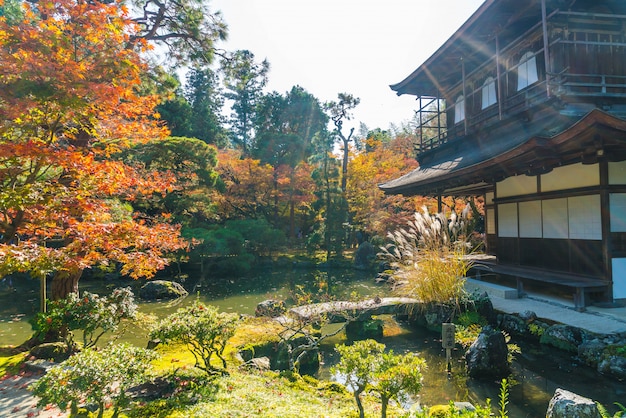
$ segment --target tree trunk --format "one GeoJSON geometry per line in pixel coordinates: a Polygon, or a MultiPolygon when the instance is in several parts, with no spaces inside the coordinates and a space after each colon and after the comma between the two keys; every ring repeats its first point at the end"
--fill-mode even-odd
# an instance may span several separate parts
{"type": "Polygon", "coordinates": [[[386,397],[381,395],[381,418],[386,418],[387,416],[387,408],[389,400],[390,399],[386,397]]]}
{"type": "Polygon", "coordinates": [[[361,401],[360,395],[362,391],[363,390],[358,390],[354,392],[355,399],[357,404],[357,407],[359,411],[359,418],[364,418],[365,416],[364,412],[364,408],[361,401]]]}
{"type": "Polygon", "coordinates": [[[78,293],[78,283],[83,271],[82,269],[71,269],[56,272],[53,278],[51,286],[51,300],[57,300],[66,298],[71,293],[78,293]]]}
{"type": "Polygon", "coordinates": [[[353,132],[354,128],[353,128],[348,138],[346,138],[341,135],[343,142],[343,152],[342,167],[341,188],[343,196],[345,197],[347,186],[348,165],[349,161],[349,142],[353,132]]]}

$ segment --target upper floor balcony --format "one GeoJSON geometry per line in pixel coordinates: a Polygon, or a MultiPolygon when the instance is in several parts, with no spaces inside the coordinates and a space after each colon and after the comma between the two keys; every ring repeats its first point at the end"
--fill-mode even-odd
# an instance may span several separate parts
{"type": "Polygon", "coordinates": [[[404,81],[391,87],[400,94],[415,94],[418,98],[419,141],[416,145],[418,158],[450,142],[462,141],[466,136],[488,131],[490,127],[514,117],[532,118],[532,113],[548,103],[558,109],[563,116],[581,117],[596,107],[626,119],[626,2],[605,0],[594,2],[582,2],[579,9],[561,10],[562,1],[537,0],[535,9],[529,8],[514,15],[515,3],[508,0],[488,0],[484,6],[430,59],[404,81]],[[505,28],[493,24],[493,20],[509,15],[509,25],[505,28]]]}

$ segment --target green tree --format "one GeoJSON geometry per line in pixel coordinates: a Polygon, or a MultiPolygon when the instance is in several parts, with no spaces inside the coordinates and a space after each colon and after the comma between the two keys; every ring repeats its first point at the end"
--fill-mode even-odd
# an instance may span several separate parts
{"type": "Polygon", "coordinates": [[[227,26],[223,20],[220,12],[214,12],[210,9],[208,0],[130,0],[132,10],[138,12],[131,17],[140,29],[130,37],[130,44],[139,44],[143,42],[149,42],[157,44],[167,49],[167,57],[179,64],[187,64],[191,63],[208,64],[212,62],[216,54],[225,55],[215,47],[217,43],[227,38],[227,26]]]}
{"type": "Polygon", "coordinates": [[[341,191],[345,194],[347,184],[348,164],[349,160],[350,144],[354,131],[352,127],[347,135],[343,131],[343,123],[352,118],[352,111],[360,104],[360,99],[348,93],[339,93],[337,102],[331,101],[326,104],[326,108],[330,114],[330,118],[334,125],[336,137],[341,140],[342,150],[342,168],[341,191]]]}
{"type": "Polygon", "coordinates": [[[352,346],[340,345],[336,349],[341,356],[340,362],[332,369],[345,377],[347,386],[351,387],[359,410],[359,418],[364,418],[364,409],[360,397],[364,391],[369,390],[379,394],[381,401],[381,417],[385,418],[389,400],[397,398],[402,395],[417,394],[422,388],[422,370],[426,368],[425,361],[413,353],[405,355],[395,355],[392,350],[385,352],[385,345],[369,339],[362,341],[357,341],[352,346]]]}
{"type": "MultiPolygon", "coordinates": [[[[162,100],[157,107],[161,119],[165,121],[170,131],[171,136],[180,137],[192,137],[192,128],[191,124],[192,114],[192,110],[191,106],[184,95],[181,83],[177,76],[163,73],[163,75],[157,74],[150,78],[150,84],[156,87],[157,94],[161,96],[162,100]],[[168,78],[169,83],[164,88],[160,88],[163,84],[163,78],[168,78]]],[[[157,69],[157,73],[162,72],[157,69]]]]}
{"type": "Polygon", "coordinates": [[[314,147],[315,151],[310,160],[314,168],[312,175],[315,185],[316,202],[312,206],[316,216],[315,223],[317,228],[309,238],[309,246],[319,246],[325,249],[328,261],[335,255],[341,258],[344,242],[344,232],[343,225],[346,211],[345,202],[340,189],[340,164],[332,153],[333,142],[333,134],[326,133],[315,136],[314,147]]]}
{"type": "Polygon", "coordinates": [[[312,151],[312,141],[316,134],[325,131],[328,119],[318,99],[299,86],[294,86],[285,96],[281,95],[275,92],[264,96],[259,103],[257,112],[256,131],[256,147],[254,156],[274,166],[285,164],[293,167],[310,156],[312,151]]]}
{"type": "Polygon", "coordinates": [[[184,94],[191,107],[190,123],[190,131],[187,136],[195,137],[215,146],[221,147],[225,145],[227,140],[227,135],[224,128],[221,114],[224,103],[224,97],[218,82],[217,74],[211,70],[207,69],[194,68],[188,71],[184,94]]]}
{"type": "Polygon", "coordinates": [[[267,82],[267,76],[270,66],[266,59],[260,63],[255,62],[254,54],[246,50],[235,51],[232,57],[222,60],[222,68],[226,90],[225,97],[232,101],[232,112],[230,122],[232,132],[231,139],[232,143],[241,149],[244,157],[248,157],[254,148],[254,129],[256,117],[257,105],[262,96],[262,91],[267,82]]]}
{"type": "Polygon", "coordinates": [[[324,112],[318,99],[299,86],[294,86],[285,96],[281,95],[275,92],[264,96],[259,103],[257,111],[256,134],[254,155],[262,161],[271,164],[274,170],[274,224],[279,225],[279,213],[282,209],[281,205],[287,209],[289,220],[289,237],[294,240],[296,233],[296,209],[303,196],[302,189],[303,169],[309,168],[304,163],[311,154],[313,150],[312,142],[315,135],[325,132],[328,119],[324,112]]]}
{"type": "Polygon", "coordinates": [[[23,11],[21,7],[21,0],[4,0],[0,5],[0,18],[5,18],[8,24],[12,25],[18,22],[23,16],[23,11]]]}
{"type": "Polygon", "coordinates": [[[61,331],[67,345],[68,352],[75,350],[73,331],[78,330],[82,331],[83,339],[83,348],[89,348],[94,347],[105,332],[115,332],[122,321],[126,319],[135,319],[137,307],[134,301],[134,296],[130,288],[120,288],[114,290],[110,295],[102,297],[94,293],[84,292],[82,296],[72,292],[67,298],[50,302],[48,311],[39,313],[30,321],[37,336],[41,341],[51,332],[61,331]]]}
{"type": "Polygon", "coordinates": [[[234,334],[238,319],[237,314],[219,313],[216,307],[196,302],[191,306],[179,309],[174,314],[170,315],[159,322],[151,333],[151,338],[160,340],[167,344],[172,343],[185,345],[195,358],[195,366],[209,374],[221,374],[226,372],[227,362],[223,355],[227,342],[234,334]],[[211,363],[215,356],[220,362],[219,366],[211,363]]]}
{"type": "Polygon", "coordinates": [[[265,219],[247,219],[243,220],[231,220],[226,222],[225,227],[233,231],[237,231],[244,238],[246,251],[256,255],[271,255],[273,251],[278,250],[286,244],[285,234],[282,230],[273,228],[265,219]]]}

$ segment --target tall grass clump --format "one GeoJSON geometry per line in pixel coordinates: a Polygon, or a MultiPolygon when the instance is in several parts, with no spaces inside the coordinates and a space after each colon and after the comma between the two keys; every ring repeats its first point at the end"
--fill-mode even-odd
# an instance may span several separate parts
{"type": "Polygon", "coordinates": [[[471,252],[470,236],[473,224],[469,218],[470,207],[468,204],[459,216],[453,211],[449,218],[442,214],[432,214],[424,207],[422,212],[416,212],[413,218],[407,223],[407,227],[388,234],[389,243],[382,248],[379,254],[390,264],[390,281],[399,294],[419,299],[423,304],[453,302],[457,305],[465,293],[464,286],[466,275],[472,263],[466,256],[471,252]]]}

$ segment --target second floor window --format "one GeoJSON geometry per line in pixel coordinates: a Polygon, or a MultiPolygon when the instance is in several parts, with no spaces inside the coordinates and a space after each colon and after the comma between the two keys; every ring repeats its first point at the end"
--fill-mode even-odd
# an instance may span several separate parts
{"type": "Polygon", "coordinates": [[[488,77],[483,84],[482,89],[482,105],[481,109],[485,109],[493,104],[497,103],[496,85],[493,77],[488,77]]]}
{"type": "Polygon", "coordinates": [[[456,124],[463,121],[465,118],[465,100],[463,95],[462,95],[457,98],[457,99],[454,106],[454,123],[456,124]]]}
{"type": "Polygon", "coordinates": [[[535,55],[531,52],[527,52],[521,57],[517,71],[518,78],[517,89],[519,91],[529,86],[538,81],[538,75],[537,68],[536,59],[535,55]]]}

